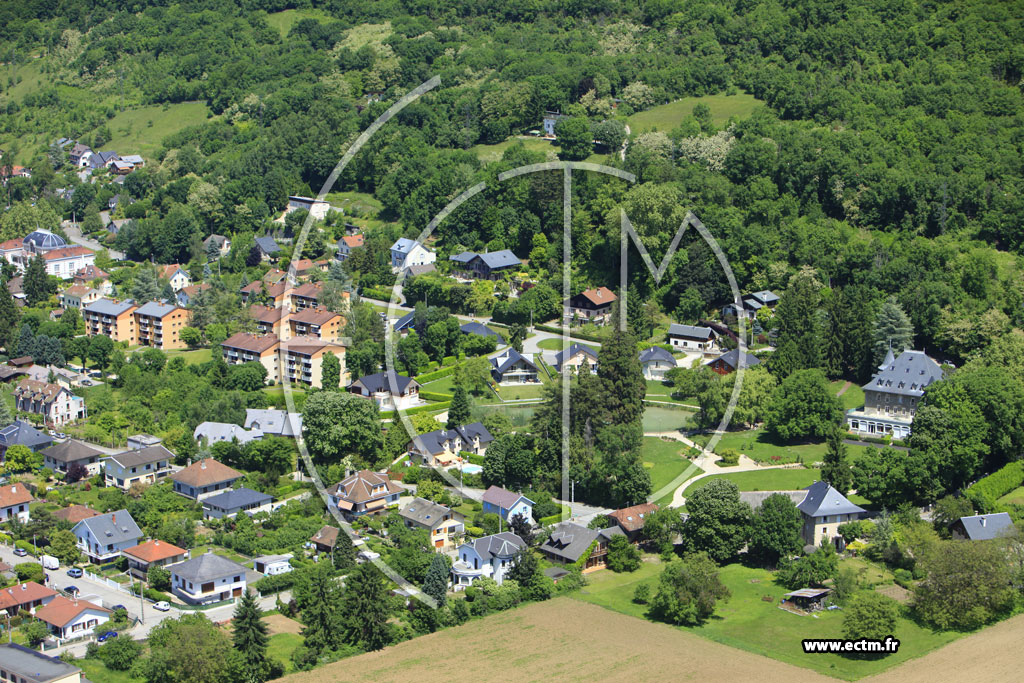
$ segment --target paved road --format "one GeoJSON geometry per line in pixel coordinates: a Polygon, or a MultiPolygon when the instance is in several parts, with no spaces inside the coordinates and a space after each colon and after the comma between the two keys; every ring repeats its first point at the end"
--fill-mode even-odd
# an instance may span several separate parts
{"type": "MultiPolygon", "coordinates": [[[[176,618],[190,611],[179,610],[172,604],[172,608],[166,612],[156,611],[150,601],[140,602],[140,598],[114,588],[103,582],[93,580],[85,576],[74,580],[66,574],[68,567],[63,565],[57,570],[46,570],[50,580],[49,587],[59,591],[69,585],[76,585],[80,590],[79,596],[83,599],[96,601],[97,597],[105,608],[115,605],[124,605],[130,616],[142,619],[128,632],[136,641],[146,638],[151,630],[165,619],[176,618]]],[[[38,558],[33,556],[19,557],[14,554],[12,545],[0,545],[0,560],[12,565],[25,562],[39,562],[38,558]]],[[[229,604],[202,612],[212,621],[217,622],[228,621],[232,616],[235,605],[229,604]]],[[[77,657],[84,657],[87,641],[82,641],[47,651],[51,656],[57,656],[65,651],[70,651],[77,657]]],[[[265,610],[274,609],[276,602],[276,596],[269,596],[259,599],[260,607],[265,610]]],[[[287,601],[291,598],[290,590],[280,593],[282,600],[287,601]]]]}
{"type": "Polygon", "coordinates": [[[72,243],[94,250],[107,249],[110,258],[114,260],[120,260],[125,258],[124,253],[105,246],[93,239],[82,235],[80,228],[76,225],[71,225],[63,228],[72,243]]]}

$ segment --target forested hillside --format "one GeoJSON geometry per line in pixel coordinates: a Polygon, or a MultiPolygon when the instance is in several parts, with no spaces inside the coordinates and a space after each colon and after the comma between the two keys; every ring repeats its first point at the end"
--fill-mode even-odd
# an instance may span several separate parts
{"type": "MultiPolygon", "coordinates": [[[[912,318],[916,345],[960,363],[1020,323],[1022,286],[1018,259],[1024,240],[1024,118],[1019,80],[1024,66],[1024,30],[1013,2],[778,2],[415,2],[20,2],[0,7],[3,56],[0,131],[5,163],[31,165],[34,177],[10,182],[7,199],[15,203],[42,192],[39,212],[83,216],[100,208],[86,195],[73,206],[52,193],[78,181],[51,167],[64,161],[50,143],[67,136],[100,148],[114,140],[151,138],[155,157],[126,181],[134,227],[119,234],[117,244],[133,259],[190,260],[198,237],[234,233],[242,244],[263,232],[291,194],[315,193],[352,139],[401,94],[436,74],[443,83],[380,131],[334,188],[372,193],[382,205],[381,228],[367,239],[371,256],[353,274],[361,285],[388,285],[385,248],[398,233],[415,234],[457,193],[505,168],[542,159],[545,153],[512,144],[499,161],[485,165],[475,145],[494,145],[538,127],[545,110],[563,111],[561,158],[591,158],[635,172],[638,184],[579,176],[574,214],[574,288],[613,283],[621,205],[656,254],[663,250],[688,209],[697,213],[722,244],[744,289],[786,289],[792,274],[808,266],[824,288],[822,308],[838,311],[808,343],[834,346],[827,353],[832,373],[868,371],[862,332],[886,297],[894,296],[912,318]],[[625,131],[630,114],[685,97],[746,92],[764,103],[750,115],[717,125],[704,105],[655,132],[625,131]],[[205,102],[206,118],[175,117],[176,108],[193,101],[205,102]],[[609,152],[628,136],[625,159],[609,152]],[[590,149],[589,136],[614,143],[590,149]],[[585,144],[569,144],[581,128],[585,144]]],[[[561,179],[542,175],[517,180],[476,198],[439,227],[441,256],[463,248],[513,248],[544,278],[558,278],[561,179]]],[[[701,243],[689,243],[658,290],[651,281],[636,284],[666,312],[690,319],[728,299],[726,281],[701,243]]]]}

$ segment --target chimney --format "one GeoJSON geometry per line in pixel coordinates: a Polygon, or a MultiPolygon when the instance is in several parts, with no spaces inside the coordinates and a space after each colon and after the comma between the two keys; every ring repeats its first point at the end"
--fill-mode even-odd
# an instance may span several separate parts
{"type": "Polygon", "coordinates": [[[22,583],[21,586],[21,588],[23,591],[27,589],[27,585],[26,583],[22,583]]]}
{"type": "Polygon", "coordinates": [[[13,493],[17,493],[17,489],[16,485],[12,485],[11,488],[11,492],[13,493]]]}
{"type": "Polygon", "coordinates": [[[159,546],[160,541],[157,538],[154,543],[155,546],[159,546]]]}
{"type": "Polygon", "coordinates": [[[983,515],[980,519],[980,523],[982,527],[985,527],[986,523],[986,519],[983,515]]]}
{"type": "Polygon", "coordinates": [[[112,524],[116,524],[116,513],[112,513],[112,515],[111,520],[112,524]]]}
{"type": "Polygon", "coordinates": [[[205,460],[204,458],[200,463],[201,470],[202,469],[206,470],[206,465],[205,460]]]}

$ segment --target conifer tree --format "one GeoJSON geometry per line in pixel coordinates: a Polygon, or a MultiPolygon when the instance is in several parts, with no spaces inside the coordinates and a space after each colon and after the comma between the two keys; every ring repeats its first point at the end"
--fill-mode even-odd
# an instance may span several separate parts
{"type": "Polygon", "coordinates": [[[268,642],[267,627],[261,618],[262,612],[257,603],[255,594],[247,590],[238,602],[232,619],[234,648],[240,653],[249,683],[263,683],[267,678],[267,659],[266,655],[268,642]]]}
{"type": "Polygon", "coordinates": [[[448,578],[450,569],[445,555],[435,553],[426,574],[422,588],[424,593],[432,598],[436,601],[438,607],[444,606],[446,600],[446,596],[448,584],[448,578]]]}
{"type": "Polygon", "coordinates": [[[447,428],[452,429],[458,426],[467,424],[471,416],[471,406],[468,393],[463,386],[457,385],[453,392],[453,397],[448,411],[447,428]]]}
{"type": "Polygon", "coordinates": [[[843,430],[837,427],[829,435],[827,441],[827,449],[822,463],[821,472],[822,480],[828,483],[844,495],[853,487],[853,474],[847,459],[847,448],[843,441],[843,430]]]}

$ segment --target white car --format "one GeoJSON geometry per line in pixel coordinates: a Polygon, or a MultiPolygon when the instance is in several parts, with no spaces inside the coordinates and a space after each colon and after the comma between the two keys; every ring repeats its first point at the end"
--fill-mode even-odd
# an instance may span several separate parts
{"type": "Polygon", "coordinates": [[[161,601],[154,604],[154,609],[161,611],[170,611],[170,604],[166,601],[161,601]]]}
{"type": "Polygon", "coordinates": [[[57,437],[57,433],[56,431],[51,429],[52,430],[48,430],[48,434],[52,437],[57,437]]]}

